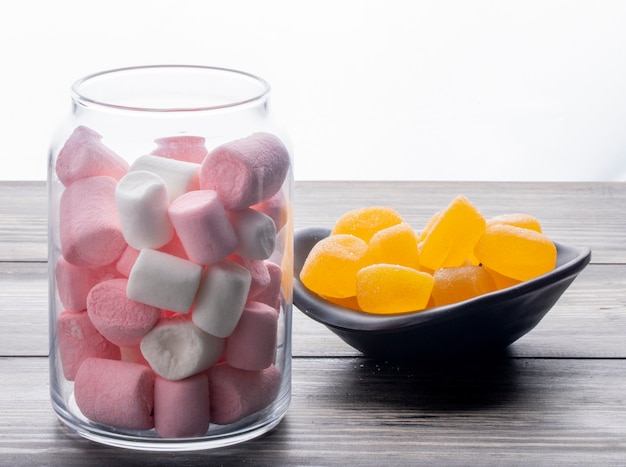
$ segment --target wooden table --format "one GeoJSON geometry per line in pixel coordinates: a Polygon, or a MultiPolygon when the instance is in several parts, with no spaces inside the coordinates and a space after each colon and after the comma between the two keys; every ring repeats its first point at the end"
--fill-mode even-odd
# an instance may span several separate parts
{"type": "Polygon", "coordinates": [[[43,182],[0,182],[0,445],[0,465],[140,465],[416,465],[512,465],[626,465],[626,184],[621,183],[297,182],[295,192],[296,228],[331,224],[341,213],[357,207],[379,204],[395,207],[416,229],[457,194],[464,194],[487,216],[524,211],[539,217],[548,236],[563,243],[591,247],[592,261],[535,330],[515,342],[502,357],[458,364],[397,363],[364,358],[319,324],[294,309],[293,360],[293,395],[290,410],[279,426],[269,434],[245,444],[219,450],[184,453],[146,453],[101,446],[74,435],[58,421],[50,406],[48,380],[46,190],[43,182]]]}

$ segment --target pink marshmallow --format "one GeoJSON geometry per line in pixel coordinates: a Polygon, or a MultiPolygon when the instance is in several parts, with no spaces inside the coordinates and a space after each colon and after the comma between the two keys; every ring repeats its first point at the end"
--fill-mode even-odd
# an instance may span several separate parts
{"type": "Polygon", "coordinates": [[[84,416],[95,422],[106,424],[121,428],[137,430],[147,430],[154,427],[153,413],[154,401],[154,382],[155,376],[149,368],[140,364],[96,358],[89,358],[82,363],[76,376],[74,390],[76,403],[84,416]]]}
{"type": "Polygon", "coordinates": [[[121,358],[120,351],[118,347],[107,340],[99,333],[90,320],[86,312],[63,311],[56,319],[56,341],[58,345],[59,354],[65,379],[69,381],[73,381],[82,362],[87,358],[96,357],[117,360],[121,358]]]}
{"type": "Polygon", "coordinates": [[[199,174],[200,166],[201,165],[152,155],[144,155],[135,160],[131,166],[129,171],[144,171],[151,172],[161,178],[164,182],[167,188],[168,198],[170,202],[176,199],[183,194],[189,191],[199,190],[199,174]]]}
{"type": "Polygon", "coordinates": [[[159,176],[147,171],[132,171],[125,175],[118,183],[116,189],[116,202],[123,234],[126,241],[129,245],[137,249],[148,248],[159,248],[169,243],[175,234],[168,215],[169,200],[167,188],[164,181],[159,176]]]}
{"type": "Polygon", "coordinates": [[[169,206],[169,215],[177,234],[190,260],[196,263],[206,265],[222,260],[234,251],[238,242],[236,234],[229,220],[225,210],[215,191],[207,190],[199,190],[187,193],[180,197],[169,206]]]}
{"type": "Polygon", "coordinates": [[[158,435],[164,438],[198,437],[206,433],[208,429],[210,420],[209,395],[208,377],[205,372],[181,380],[173,381],[157,376],[155,380],[154,401],[154,419],[155,429],[158,435]]]}
{"type": "Polygon", "coordinates": [[[96,267],[108,265],[117,260],[127,246],[123,236],[115,202],[115,192],[116,180],[107,176],[83,178],[71,184],[64,190],[60,201],[59,224],[62,254],[68,262],[77,266],[88,267],[96,267]]]}
{"type": "Polygon", "coordinates": [[[249,300],[263,291],[267,287],[270,285],[271,280],[266,261],[243,258],[238,255],[231,255],[228,259],[245,267],[251,273],[251,284],[248,299],[249,300]]]}
{"type": "Polygon", "coordinates": [[[145,359],[142,354],[139,346],[134,346],[132,347],[120,347],[121,358],[120,356],[121,361],[142,364],[149,367],[149,363],[145,359]]]}
{"type": "Polygon", "coordinates": [[[57,158],[55,169],[59,180],[66,186],[80,179],[96,176],[109,176],[118,181],[128,170],[129,164],[107,147],[101,143],[102,136],[96,132],[84,126],[79,126],[73,132],[65,143],[57,158]]]}
{"type": "Polygon", "coordinates": [[[255,133],[245,138],[226,143],[212,150],[202,162],[200,174],[200,188],[216,190],[226,209],[237,210],[252,206],[270,198],[280,190],[289,170],[290,162],[288,151],[284,145],[276,136],[266,133],[255,133]]]}
{"type": "Polygon", "coordinates": [[[237,325],[226,341],[226,360],[229,365],[235,368],[252,371],[265,369],[273,363],[276,350],[278,322],[278,315],[275,309],[266,304],[258,302],[248,302],[245,307],[237,325]]]}
{"type": "Polygon", "coordinates": [[[277,233],[286,225],[289,214],[289,209],[283,190],[280,190],[270,198],[251,207],[269,216],[274,221],[277,233]]]}
{"type": "Polygon", "coordinates": [[[192,318],[194,324],[204,331],[218,337],[226,337],[232,333],[243,311],[247,298],[251,282],[251,276],[248,270],[239,264],[227,260],[223,260],[208,267],[202,279],[193,309],[192,318]]]}
{"type": "Polygon", "coordinates": [[[197,136],[185,135],[160,138],[155,140],[157,147],[151,154],[162,157],[200,164],[204,159],[208,153],[205,144],[205,138],[197,136]]]}
{"type": "Polygon", "coordinates": [[[185,259],[189,259],[182,243],[176,234],[171,241],[167,244],[157,250],[165,253],[185,259]]]}
{"type": "Polygon", "coordinates": [[[209,391],[211,414],[211,422],[221,425],[233,423],[245,417],[261,410],[270,405],[276,398],[280,389],[281,375],[279,370],[273,365],[262,371],[247,371],[233,368],[223,362],[210,369],[209,373],[209,391]]]}
{"type": "Polygon", "coordinates": [[[271,306],[278,312],[280,309],[280,294],[282,283],[282,270],[280,266],[270,261],[265,262],[270,278],[270,283],[265,288],[257,289],[256,288],[254,296],[248,297],[252,300],[264,303],[271,306]]]}
{"type": "Polygon", "coordinates": [[[91,289],[87,299],[87,311],[90,318],[97,330],[110,341],[120,346],[127,347],[138,345],[145,334],[152,329],[160,317],[161,309],[138,302],[127,297],[126,292],[128,279],[113,279],[100,283],[91,289]]]}
{"type": "Polygon", "coordinates": [[[92,287],[102,281],[120,277],[120,274],[111,266],[105,266],[101,268],[93,269],[75,266],[68,262],[61,256],[58,260],[55,267],[55,274],[56,286],[59,294],[59,298],[65,310],[72,311],[79,311],[86,310],[86,304],[87,296],[92,287]]]}
{"type": "Polygon", "coordinates": [[[238,245],[236,251],[240,256],[252,259],[262,260],[270,257],[274,250],[276,242],[276,230],[274,222],[269,216],[251,208],[247,208],[236,211],[229,211],[228,216],[234,229],[238,239],[238,245]]]}
{"type": "Polygon", "coordinates": [[[184,316],[177,316],[173,318],[162,318],[157,324],[141,341],[140,348],[143,355],[155,372],[162,377],[171,380],[180,380],[206,370],[219,360],[223,352],[224,346],[224,339],[213,336],[204,332],[191,321],[184,316]]]}
{"type": "Polygon", "coordinates": [[[129,276],[133,266],[136,260],[139,255],[140,251],[128,245],[116,263],[115,267],[118,273],[127,278],[129,276]]]}
{"type": "Polygon", "coordinates": [[[157,250],[143,249],[138,256],[129,275],[126,293],[129,298],[148,305],[180,313],[189,313],[199,286],[203,271],[203,267],[190,261],[157,250]]]}

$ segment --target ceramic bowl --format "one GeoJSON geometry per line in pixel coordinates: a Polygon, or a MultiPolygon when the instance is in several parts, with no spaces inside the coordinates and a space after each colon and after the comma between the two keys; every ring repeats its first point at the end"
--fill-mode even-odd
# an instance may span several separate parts
{"type": "Polygon", "coordinates": [[[347,343],[368,357],[390,359],[449,357],[502,350],[533,329],[541,320],[590,261],[591,253],[589,248],[569,246],[555,242],[557,249],[557,264],[553,271],[517,285],[455,304],[433,308],[418,312],[387,315],[375,315],[349,309],[328,302],[306,288],[299,279],[300,271],[312,247],[320,240],[328,236],[331,230],[322,228],[307,228],[295,231],[294,256],[294,303],[299,310],[309,317],[323,324],[347,343]]]}

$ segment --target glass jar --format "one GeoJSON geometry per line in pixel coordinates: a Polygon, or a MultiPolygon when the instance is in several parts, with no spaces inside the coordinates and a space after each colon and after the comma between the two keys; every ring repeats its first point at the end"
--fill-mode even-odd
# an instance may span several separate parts
{"type": "Polygon", "coordinates": [[[145,450],[186,450],[214,448],[238,443],[261,435],[276,426],[289,408],[291,389],[292,237],[292,151],[285,132],[271,117],[269,105],[270,86],[262,79],[244,72],[203,66],[146,66],[105,71],[81,79],[72,86],[72,111],[51,142],[48,175],[49,201],[49,259],[50,383],[52,405],[60,420],[82,436],[108,445],[145,450]]]}

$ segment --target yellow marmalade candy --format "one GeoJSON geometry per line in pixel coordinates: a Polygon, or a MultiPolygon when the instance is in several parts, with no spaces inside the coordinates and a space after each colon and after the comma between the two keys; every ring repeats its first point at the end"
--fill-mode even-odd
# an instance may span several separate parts
{"type": "Polygon", "coordinates": [[[382,229],[401,223],[403,219],[397,211],[391,208],[380,206],[373,206],[353,210],[346,213],[339,218],[331,232],[331,235],[340,234],[349,234],[354,235],[368,242],[375,233],[382,229]]]}
{"type": "Polygon", "coordinates": [[[377,231],[371,238],[369,242],[369,247],[367,255],[367,263],[372,264],[384,263],[400,265],[418,269],[419,264],[416,234],[409,224],[403,222],[377,231]]]}
{"type": "Polygon", "coordinates": [[[487,226],[498,224],[504,224],[533,230],[542,234],[542,229],[539,221],[533,216],[526,214],[516,213],[518,214],[505,214],[493,217],[487,220],[487,226]]]}
{"type": "Polygon", "coordinates": [[[442,267],[454,267],[461,266],[471,255],[476,243],[486,229],[486,221],[479,211],[463,196],[457,196],[445,210],[431,219],[430,226],[422,233],[423,237],[418,246],[420,264],[426,268],[434,271],[442,267]]]}
{"type": "Polygon", "coordinates": [[[307,288],[319,295],[340,298],[356,296],[356,274],[365,264],[364,260],[368,247],[366,242],[356,236],[345,234],[337,234],[322,239],[312,248],[300,272],[300,279],[307,288]]]}
{"type": "Polygon", "coordinates": [[[432,275],[403,266],[386,264],[374,264],[361,269],[357,274],[357,300],[360,308],[365,312],[380,314],[391,314],[418,311],[425,309],[429,301],[434,283],[432,275]]]}
{"type": "Polygon", "coordinates": [[[434,274],[434,284],[432,295],[435,307],[459,302],[485,294],[496,290],[496,284],[494,280],[488,272],[483,267],[474,265],[469,265],[451,268],[444,268],[437,270],[434,274]]]}
{"type": "Polygon", "coordinates": [[[479,261],[488,268],[502,275],[521,281],[528,280],[553,270],[556,264],[557,252],[554,243],[546,236],[536,231],[504,224],[495,224],[488,227],[476,245],[474,252],[479,261]]]}

